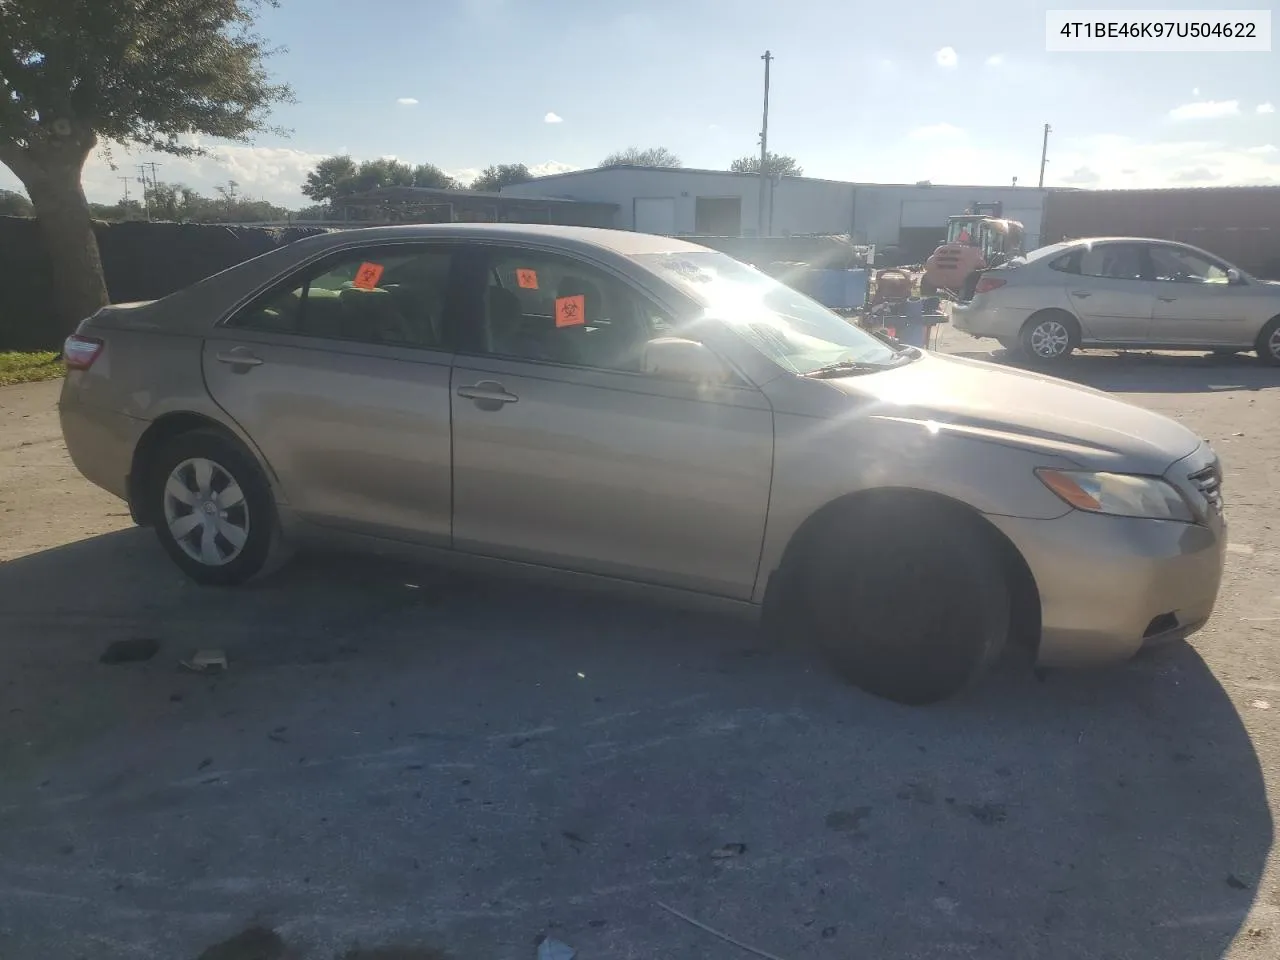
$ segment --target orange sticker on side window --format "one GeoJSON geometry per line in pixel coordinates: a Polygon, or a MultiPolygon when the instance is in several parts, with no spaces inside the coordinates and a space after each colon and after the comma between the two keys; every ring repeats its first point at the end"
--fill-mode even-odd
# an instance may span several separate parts
{"type": "Polygon", "coordinates": [[[516,275],[517,283],[520,288],[534,290],[538,290],[538,280],[536,271],[532,269],[522,268],[516,270],[516,275]]]}
{"type": "Polygon", "coordinates": [[[369,262],[365,262],[360,265],[352,282],[354,287],[367,290],[375,289],[384,271],[384,267],[380,264],[369,262]]]}
{"type": "Polygon", "coordinates": [[[585,323],[585,295],[580,295],[557,298],[555,302],[555,323],[557,327],[581,325],[585,323]]]}

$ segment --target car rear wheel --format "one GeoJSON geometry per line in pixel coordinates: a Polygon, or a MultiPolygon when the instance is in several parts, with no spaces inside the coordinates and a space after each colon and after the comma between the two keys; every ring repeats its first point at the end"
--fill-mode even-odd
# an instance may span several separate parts
{"type": "Polygon", "coordinates": [[[874,498],[836,518],[803,577],[818,646],[836,672],[851,683],[875,695],[908,705],[924,705],[948,698],[976,681],[1000,655],[1010,630],[1011,592],[996,542],[981,520],[956,507],[925,501],[887,503],[874,498]]]}
{"type": "Polygon", "coordinates": [[[1053,310],[1036,313],[1024,324],[1020,337],[1023,352],[1031,359],[1043,362],[1054,362],[1067,358],[1079,345],[1079,329],[1073,316],[1062,311],[1053,310]]]}
{"type": "Polygon", "coordinates": [[[1280,365],[1280,316],[1269,321],[1260,334],[1256,346],[1257,354],[1262,361],[1270,365],[1280,365]]]}
{"type": "Polygon", "coordinates": [[[198,431],[181,435],[168,442],[152,459],[148,486],[153,500],[156,536],[170,557],[192,580],[205,585],[235,585],[276,568],[284,557],[271,489],[254,460],[232,440],[212,431],[198,431]]]}

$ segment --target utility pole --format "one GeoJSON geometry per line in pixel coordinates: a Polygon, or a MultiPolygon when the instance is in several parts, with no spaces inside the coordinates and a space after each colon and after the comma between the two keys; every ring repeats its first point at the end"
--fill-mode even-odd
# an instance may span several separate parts
{"type": "Polygon", "coordinates": [[[138,168],[141,174],[138,180],[143,185],[144,212],[146,220],[150,222],[149,195],[149,186],[147,178],[147,173],[146,164],[140,164],[138,168]]]}
{"type": "Polygon", "coordinates": [[[123,185],[124,194],[123,199],[124,204],[127,205],[130,199],[129,194],[129,183],[132,178],[125,176],[120,176],[116,178],[121,181],[123,185]]]}
{"type": "Polygon", "coordinates": [[[768,160],[767,136],[769,105],[770,67],[773,57],[770,51],[766,50],[765,54],[760,58],[765,62],[763,119],[760,140],[761,149],[759,174],[760,180],[759,188],[758,231],[758,236],[765,236],[766,230],[766,214],[765,209],[768,179],[767,158],[768,160]]]}
{"type": "Polygon", "coordinates": [[[1042,153],[1040,166],[1039,183],[1040,188],[1044,187],[1045,168],[1047,163],[1047,146],[1049,135],[1052,129],[1049,123],[1045,123],[1043,130],[1042,153]]]}

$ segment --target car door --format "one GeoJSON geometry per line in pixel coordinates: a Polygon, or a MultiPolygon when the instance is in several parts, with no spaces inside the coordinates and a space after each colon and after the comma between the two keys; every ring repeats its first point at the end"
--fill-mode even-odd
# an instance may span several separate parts
{"type": "Polygon", "coordinates": [[[747,382],[707,387],[641,373],[640,355],[647,340],[669,331],[667,314],[651,299],[611,269],[557,252],[530,247],[492,246],[475,250],[453,378],[454,547],[483,555],[745,599],[750,597],[756,577],[769,498],[773,451],[773,416],[763,395],[747,382]]]}
{"type": "Polygon", "coordinates": [[[1238,346],[1245,349],[1253,348],[1258,326],[1251,316],[1250,289],[1244,286],[1230,283],[1227,264],[1209,258],[1189,248],[1173,244],[1151,244],[1149,248],[1155,295],[1151,341],[1161,344],[1197,346],[1238,346]]]}
{"type": "Polygon", "coordinates": [[[453,252],[447,245],[395,244],[342,250],[284,279],[234,313],[205,340],[203,371],[213,399],[246,431],[276,475],[284,498],[301,519],[354,532],[447,546],[451,536],[451,491],[449,378],[452,356],[445,334],[444,318],[453,252]]]}
{"type": "Polygon", "coordinates": [[[1146,278],[1143,246],[1135,243],[1096,243],[1080,251],[1074,276],[1068,278],[1066,290],[1073,309],[1082,326],[1083,339],[1087,341],[1143,343],[1149,335],[1154,299],[1153,284],[1146,278]]]}

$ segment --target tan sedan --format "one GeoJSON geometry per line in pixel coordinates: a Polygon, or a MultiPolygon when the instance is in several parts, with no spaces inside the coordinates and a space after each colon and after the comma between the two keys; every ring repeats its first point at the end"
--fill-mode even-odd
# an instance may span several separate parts
{"type": "Polygon", "coordinates": [[[338,232],[293,243],[156,302],[104,308],[66,342],[68,373],[59,408],[69,453],[85,477],[123,498],[185,573],[202,584],[235,584],[273,569],[295,545],[344,546],[696,600],[759,614],[815,645],[853,682],[878,694],[917,704],[949,696],[981,674],[1009,641],[1028,645],[1043,666],[1125,659],[1146,645],[1183,638],[1208,620],[1218,592],[1225,541],[1218,457],[1185,427],[1105,394],[1046,377],[934,354],[875,338],[749,266],[684,241],[625,232],[537,226],[436,225],[338,232]]]}

